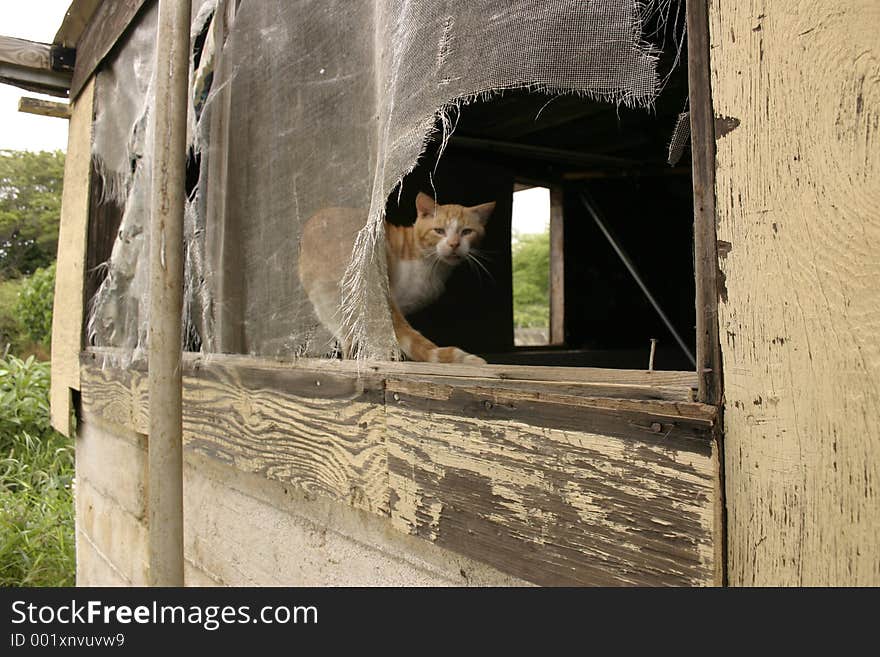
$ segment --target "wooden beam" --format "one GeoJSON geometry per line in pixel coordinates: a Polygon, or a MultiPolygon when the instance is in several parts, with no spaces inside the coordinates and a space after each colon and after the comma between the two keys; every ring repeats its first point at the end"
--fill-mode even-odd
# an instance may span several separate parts
{"type": "MultiPolygon", "coordinates": [[[[608,368],[531,366],[495,364],[481,365],[439,364],[416,362],[365,362],[302,358],[291,361],[275,360],[235,354],[211,354],[211,360],[219,359],[230,366],[242,365],[288,369],[295,367],[304,369],[343,373],[363,373],[413,376],[418,375],[451,376],[502,381],[553,382],[577,384],[626,385],[654,386],[676,388],[682,391],[696,390],[697,382],[696,373],[691,371],[629,370],[608,368]]],[[[88,350],[88,355],[109,366],[123,354],[118,349],[93,347],[88,350]]],[[[200,360],[199,355],[189,354],[184,358],[188,363],[200,360]]]]}
{"type": "Polygon", "coordinates": [[[0,62],[26,68],[46,70],[51,70],[51,45],[42,43],[34,42],[12,37],[0,36],[0,62]]]}
{"type": "Polygon", "coordinates": [[[699,379],[699,399],[705,403],[720,405],[722,401],[721,353],[718,324],[719,271],[717,245],[715,197],[715,133],[711,93],[709,35],[707,0],[687,0],[688,70],[692,146],[696,296],[696,354],[699,379]]]}
{"type": "Polygon", "coordinates": [[[549,283],[550,301],[550,316],[549,320],[550,344],[557,345],[565,345],[565,315],[564,302],[565,292],[564,259],[564,210],[563,187],[559,185],[551,185],[550,190],[550,279],[549,283]]]}
{"type": "Polygon", "coordinates": [[[690,176],[692,172],[691,168],[687,167],[676,167],[663,166],[659,167],[638,167],[630,169],[610,170],[574,171],[566,172],[562,174],[562,180],[580,180],[613,178],[646,177],[690,176]]]}
{"type": "Polygon", "coordinates": [[[79,94],[84,84],[123,36],[144,6],[157,0],[114,0],[102,2],[90,17],[88,25],[81,35],[77,44],[77,60],[70,88],[72,99],[79,94]]]}
{"type": "Polygon", "coordinates": [[[51,360],[51,419],[53,427],[67,436],[71,436],[72,390],[80,390],[79,354],[83,346],[84,290],[84,269],[90,201],[91,141],[93,116],[94,84],[88,84],[76,102],[72,103],[62,198],[53,316],[51,360]]]}
{"type": "Polygon", "coordinates": [[[453,135],[448,142],[450,147],[487,152],[492,152],[510,156],[531,158],[555,163],[589,167],[630,168],[638,166],[638,162],[623,158],[519,143],[453,135]]]}
{"type": "Polygon", "coordinates": [[[23,97],[19,100],[18,111],[32,114],[56,118],[69,119],[71,115],[70,105],[66,103],[54,102],[35,98],[23,97]]]}
{"type": "Polygon", "coordinates": [[[71,73],[58,64],[58,58],[53,55],[55,48],[51,45],[10,37],[0,36],[0,82],[10,84],[30,91],[66,97],[70,86],[71,73]]]}

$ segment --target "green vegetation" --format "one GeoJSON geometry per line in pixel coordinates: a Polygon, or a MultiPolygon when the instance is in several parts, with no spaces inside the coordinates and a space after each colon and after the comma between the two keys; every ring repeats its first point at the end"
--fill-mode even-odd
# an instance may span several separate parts
{"type": "Polygon", "coordinates": [[[0,353],[14,353],[24,357],[34,355],[41,360],[48,360],[50,348],[55,275],[55,263],[47,267],[36,271],[32,276],[0,281],[0,353]]]}
{"type": "Polygon", "coordinates": [[[515,235],[512,253],[513,279],[514,323],[517,328],[534,328],[547,327],[549,323],[549,267],[550,251],[549,229],[543,233],[515,235]]]}
{"type": "Polygon", "coordinates": [[[49,365],[31,357],[23,361],[13,356],[7,356],[0,361],[0,481],[0,586],[58,586],[73,585],[75,576],[72,483],[74,474],[72,442],[50,428],[48,399],[49,383],[49,365]]]}
{"type": "Polygon", "coordinates": [[[19,294],[26,280],[20,278],[4,281],[0,279],[0,355],[7,349],[21,354],[27,341],[25,330],[16,312],[16,307],[19,298],[19,294]]]}
{"type": "Polygon", "coordinates": [[[55,252],[57,247],[64,154],[0,151],[0,586],[60,586],[75,584],[72,481],[74,476],[72,441],[51,429],[49,410],[50,367],[47,361],[51,331],[55,273],[55,252]]]}
{"type": "Polygon", "coordinates": [[[0,281],[31,274],[39,268],[48,266],[55,260],[57,248],[64,163],[64,155],[61,151],[36,153],[25,151],[0,150],[0,281]]]}
{"type": "Polygon", "coordinates": [[[16,308],[17,315],[28,338],[35,342],[47,345],[51,342],[53,304],[54,294],[56,265],[54,261],[50,266],[38,269],[33,275],[26,279],[20,291],[16,308]]]}

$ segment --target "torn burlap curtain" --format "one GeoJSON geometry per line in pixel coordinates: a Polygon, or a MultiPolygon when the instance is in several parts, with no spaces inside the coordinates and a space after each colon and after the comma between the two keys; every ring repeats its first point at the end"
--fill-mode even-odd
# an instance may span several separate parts
{"type": "MultiPolygon", "coordinates": [[[[196,133],[201,159],[200,185],[193,206],[196,240],[203,241],[206,262],[190,278],[205,297],[198,317],[193,318],[205,351],[243,353],[278,358],[329,353],[332,339],[318,323],[296,276],[300,228],[314,212],[331,205],[363,208],[363,222],[351,229],[359,235],[343,287],[340,314],[364,358],[387,359],[397,354],[387,306],[382,217],[387,198],[404,175],[413,168],[429,139],[449,137],[459,106],[507,89],[524,88],[547,94],[570,93],[629,106],[650,106],[658,92],[657,53],[643,40],[642,29],[648,13],[669,13],[671,0],[242,0],[232,21],[216,43],[212,84],[196,133]]],[[[227,15],[222,0],[216,14],[227,15]]]]}

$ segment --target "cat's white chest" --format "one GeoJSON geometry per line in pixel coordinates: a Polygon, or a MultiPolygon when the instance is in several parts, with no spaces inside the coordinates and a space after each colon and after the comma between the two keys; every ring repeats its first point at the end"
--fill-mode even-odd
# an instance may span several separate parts
{"type": "Polygon", "coordinates": [[[435,263],[422,259],[417,260],[402,260],[397,263],[391,281],[391,292],[398,307],[404,315],[414,312],[430,304],[442,294],[445,288],[446,268],[440,263],[435,263]]]}

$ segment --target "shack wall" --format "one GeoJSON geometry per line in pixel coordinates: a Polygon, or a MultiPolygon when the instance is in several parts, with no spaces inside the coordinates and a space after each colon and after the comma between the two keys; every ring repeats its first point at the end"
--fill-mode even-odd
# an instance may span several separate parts
{"type": "Polygon", "coordinates": [[[880,4],[873,0],[826,4],[801,0],[710,1],[712,93],[716,121],[717,161],[716,189],[720,262],[723,275],[719,308],[726,404],[724,444],[728,532],[728,578],[735,585],[880,585],[880,249],[880,73],[880,4]]]}

